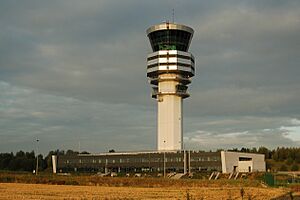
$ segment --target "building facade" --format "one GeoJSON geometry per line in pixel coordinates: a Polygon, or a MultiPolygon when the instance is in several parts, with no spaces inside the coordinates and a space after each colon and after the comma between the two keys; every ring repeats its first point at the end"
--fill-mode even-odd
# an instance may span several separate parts
{"type": "Polygon", "coordinates": [[[247,172],[258,171],[262,172],[266,171],[265,156],[264,154],[243,153],[237,152],[233,152],[223,151],[221,152],[222,168],[222,172],[225,173],[230,173],[235,171],[242,172],[247,172]]]}
{"type": "Polygon", "coordinates": [[[148,172],[159,173],[168,172],[185,173],[209,171],[214,171],[226,173],[237,172],[260,172],[265,171],[265,162],[263,154],[255,154],[223,151],[219,152],[180,151],[155,151],[151,152],[135,152],[113,153],[87,154],[57,156],[56,159],[54,171],[61,172],[97,172],[106,173],[110,172],[123,173],[148,172]]]}

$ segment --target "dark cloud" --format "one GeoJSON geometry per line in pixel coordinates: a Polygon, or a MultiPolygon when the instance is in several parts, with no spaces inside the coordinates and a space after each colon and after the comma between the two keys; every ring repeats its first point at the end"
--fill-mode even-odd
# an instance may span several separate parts
{"type": "MultiPolygon", "coordinates": [[[[1,136],[0,151],[34,148],[32,137],[40,137],[47,141],[44,145],[44,151],[54,148],[76,148],[80,139],[82,146],[94,151],[103,151],[107,148],[113,148],[127,150],[150,149],[155,147],[156,120],[155,101],[150,99],[150,88],[146,76],[146,56],[150,49],[145,30],[151,25],[167,20],[172,20],[172,9],[175,9],[175,21],[189,25],[195,29],[195,33],[190,50],[196,58],[196,74],[189,89],[192,97],[184,101],[184,126],[188,144],[194,148],[201,147],[200,137],[207,135],[206,142],[210,142],[209,137],[226,137],[236,133],[237,140],[231,145],[290,145],[298,144],[297,140],[287,134],[299,134],[298,126],[292,125],[290,120],[300,120],[300,84],[299,80],[300,44],[299,34],[300,30],[300,3],[296,1],[179,1],[152,1],[146,2],[130,0],[120,2],[91,0],[42,1],[34,0],[23,1],[7,0],[0,3],[0,111],[1,136]],[[250,136],[254,138],[262,137],[257,144],[250,136]],[[266,139],[270,136],[274,136],[271,141],[266,139]],[[265,129],[271,130],[267,135],[265,129]]],[[[230,147],[230,144],[215,143],[210,148],[230,147]]]]}
{"type": "Polygon", "coordinates": [[[1,96],[0,124],[1,128],[1,143],[0,151],[12,151],[18,149],[31,150],[35,140],[38,137],[43,145],[43,151],[59,148],[77,148],[78,142],[81,142],[82,147],[90,151],[103,151],[109,148],[121,150],[128,149],[128,144],[132,145],[129,149],[136,150],[143,146],[143,149],[153,149],[155,145],[155,140],[153,131],[154,121],[154,112],[147,110],[145,107],[122,104],[115,104],[87,101],[83,101],[68,97],[44,94],[31,89],[15,87],[4,82],[0,82],[1,96]]]}

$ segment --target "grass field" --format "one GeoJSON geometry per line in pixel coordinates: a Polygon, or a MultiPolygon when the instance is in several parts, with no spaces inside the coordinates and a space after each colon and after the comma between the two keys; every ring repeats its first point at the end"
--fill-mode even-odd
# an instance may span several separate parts
{"type": "MultiPolygon", "coordinates": [[[[55,175],[47,173],[41,173],[38,177],[29,173],[0,172],[0,200],[31,199],[77,199],[158,199],[197,199],[201,200],[218,199],[230,200],[233,199],[256,200],[281,199],[290,199],[289,194],[292,188],[269,188],[263,185],[259,175],[250,176],[246,179],[233,180],[221,179],[208,181],[207,179],[182,179],[178,180],[163,178],[139,177],[100,177],[95,175],[87,174],[63,176],[55,175]],[[287,198],[278,198],[286,195],[287,198]],[[244,193],[242,198],[241,192],[244,193]]],[[[293,195],[299,195],[300,187],[296,185],[293,195]]]]}
{"type": "MultiPolygon", "coordinates": [[[[105,199],[203,199],[207,200],[224,199],[242,199],[240,192],[242,188],[238,187],[196,187],[156,187],[152,188],[138,187],[116,187],[94,186],[81,186],[59,185],[35,184],[11,183],[0,183],[0,200],[9,199],[9,200],[24,199],[50,199],[54,200],[71,199],[92,199],[96,200],[105,199]]],[[[283,189],[248,187],[244,188],[244,199],[266,200],[276,198],[287,193],[287,189],[283,189]]]]}

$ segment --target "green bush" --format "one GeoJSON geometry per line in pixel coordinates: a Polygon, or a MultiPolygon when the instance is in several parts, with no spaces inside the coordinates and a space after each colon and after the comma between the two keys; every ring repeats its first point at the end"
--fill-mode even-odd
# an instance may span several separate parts
{"type": "Polygon", "coordinates": [[[288,158],[286,161],[287,166],[288,165],[292,165],[294,161],[292,158],[288,158]]]}
{"type": "Polygon", "coordinates": [[[288,171],[288,169],[286,165],[284,164],[282,165],[281,166],[279,170],[280,171],[288,171]]]}
{"type": "Polygon", "coordinates": [[[299,170],[299,166],[296,164],[295,164],[291,167],[291,171],[298,171],[299,170]]]}

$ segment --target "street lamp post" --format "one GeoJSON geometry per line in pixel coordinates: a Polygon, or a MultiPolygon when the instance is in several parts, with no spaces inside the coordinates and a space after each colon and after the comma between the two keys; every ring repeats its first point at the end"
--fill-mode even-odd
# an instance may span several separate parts
{"type": "Polygon", "coordinates": [[[188,150],[188,173],[190,176],[191,172],[191,150],[188,150]]]}
{"type": "MultiPolygon", "coordinates": [[[[164,179],[166,176],[166,158],[165,153],[166,149],[164,148],[164,157],[163,162],[164,166],[163,164],[164,172],[164,179]]],[[[165,142],[167,141],[164,141],[164,146],[165,148],[165,142]]]]}
{"type": "Polygon", "coordinates": [[[186,174],[187,172],[187,167],[186,158],[187,160],[186,155],[185,147],[184,142],[182,146],[183,146],[183,173],[186,174]]]}
{"type": "Polygon", "coordinates": [[[37,144],[36,148],[37,152],[35,153],[37,153],[36,166],[36,175],[38,175],[38,163],[39,165],[38,160],[38,145],[39,139],[36,139],[37,144]]]}

